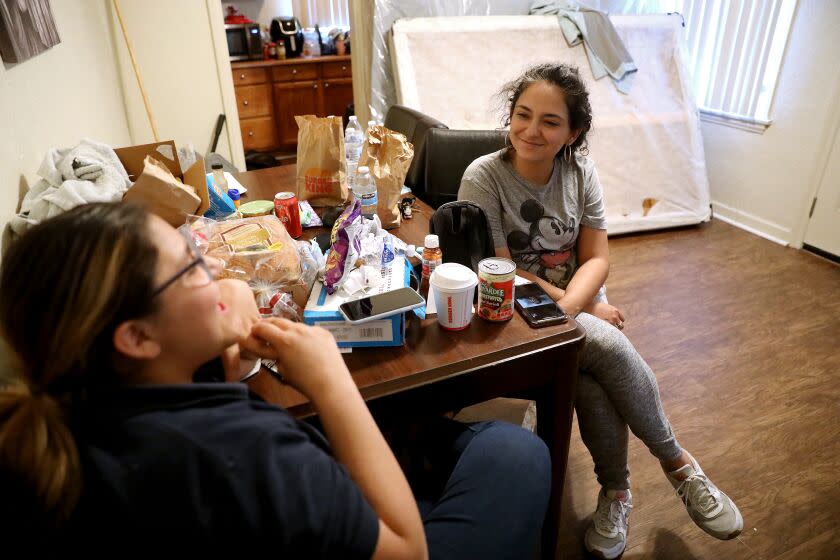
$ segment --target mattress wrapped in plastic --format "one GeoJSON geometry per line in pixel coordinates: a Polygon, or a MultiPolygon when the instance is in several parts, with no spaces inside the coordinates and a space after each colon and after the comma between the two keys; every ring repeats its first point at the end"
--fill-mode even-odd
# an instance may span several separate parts
{"type": "Polygon", "coordinates": [[[589,139],[590,157],[594,160],[603,186],[610,234],[694,224],[710,219],[710,197],[697,110],[689,86],[684,60],[682,19],[678,16],[634,16],[612,15],[611,20],[639,69],[628,95],[618,91],[609,77],[594,81],[583,45],[568,47],[556,16],[473,16],[400,19],[393,25],[390,48],[398,103],[419,110],[456,129],[499,129],[502,116],[496,94],[504,83],[520,74],[528,66],[542,62],[566,62],[578,66],[589,88],[594,117],[589,139]]]}

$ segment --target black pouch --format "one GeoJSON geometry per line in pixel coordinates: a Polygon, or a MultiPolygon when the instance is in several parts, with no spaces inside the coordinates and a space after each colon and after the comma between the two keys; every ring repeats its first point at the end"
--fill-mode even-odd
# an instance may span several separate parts
{"type": "Polygon", "coordinates": [[[482,259],[495,256],[495,250],[488,222],[484,211],[474,202],[462,200],[442,204],[432,215],[429,225],[430,233],[438,235],[443,256],[443,262],[453,262],[461,264],[474,271],[478,271],[478,264],[482,259]]]}

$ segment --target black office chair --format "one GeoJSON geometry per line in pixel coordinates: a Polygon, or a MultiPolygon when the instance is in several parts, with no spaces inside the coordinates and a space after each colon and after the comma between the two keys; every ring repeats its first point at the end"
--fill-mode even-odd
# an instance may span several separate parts
{"type": "Polygon", "coordinates": [[[428,131],[425,138],[425,196],[421,197],[427,203],[436,208],[442,204],[456,200],[458,191],[463,173],[472,161],[479,157],[501,149],[505,144],[506,131],[497,130],[456,130],[435,128],[428,131]]]}
{"type": "Polygon", "coordinates": [[[404,183],[420,198],[425,200],[424,178],[425,168],[425,138],[428,131],[432,129],[445,129],[446,125],[435,119],[418,111],[399,105],[392,105],[385,116],[384,126],[389,129],[404,134],[409,142],[414,145],[414,156],[404,183]]]}

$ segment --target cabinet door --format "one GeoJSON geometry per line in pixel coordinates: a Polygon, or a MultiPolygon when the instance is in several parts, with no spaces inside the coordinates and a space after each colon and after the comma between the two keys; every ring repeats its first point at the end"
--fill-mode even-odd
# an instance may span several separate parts
{"type": "Polygon", "coordinates": [[[294,115],[318,114],[321,103],[321,88],[318,81],[307,81],[303,82],[274,83],[274,105],[280,144],[287,146],[294,146],[297,142],[298,127],[294,119],[294,115]]]}
{"type": "Polygon", "coordinates": [[[263,117],[240,119],[240,126],[244,150],[267,150],[275,148],[277,144],[275,124],[273,118],[269,116],[263,117]]]}
{"type": "Polygon", "coordinates": [[[270,85],[266,84],[264,85],[240,86],[235,88],[239,118],[244,119],[261,116],[267,116],[271,114],[271,92],[270,85]]]}
{"type": "Polygon", "coordinates": [[[349,104],[353,103],[353,95],[352,78],[336,78],[323,81],[323,116],[333,115],[341,117],[345,114],[346,109],[349,104]]]}

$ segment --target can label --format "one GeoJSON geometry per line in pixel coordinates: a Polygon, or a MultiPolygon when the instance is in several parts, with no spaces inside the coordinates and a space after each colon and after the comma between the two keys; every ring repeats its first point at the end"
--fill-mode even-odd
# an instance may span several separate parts
{"type": "Polygon", "coordinates": [[[275,214],[281,221],[292,238],[299,238],[302,234],[302,229],[300,219],[300,213],[297,199],[295,194],[291,192],[282,192],[276,194],[274,200],[275,214]]]}
{"type": "Polygon", "coordinates": [[[513,315],[514,283],[516,265],[511,260],[502,258],[490,258],[480,261],[479,268],[478,315],[484,319],[490,321],[501,322],[510,320],[513,315]]]}

